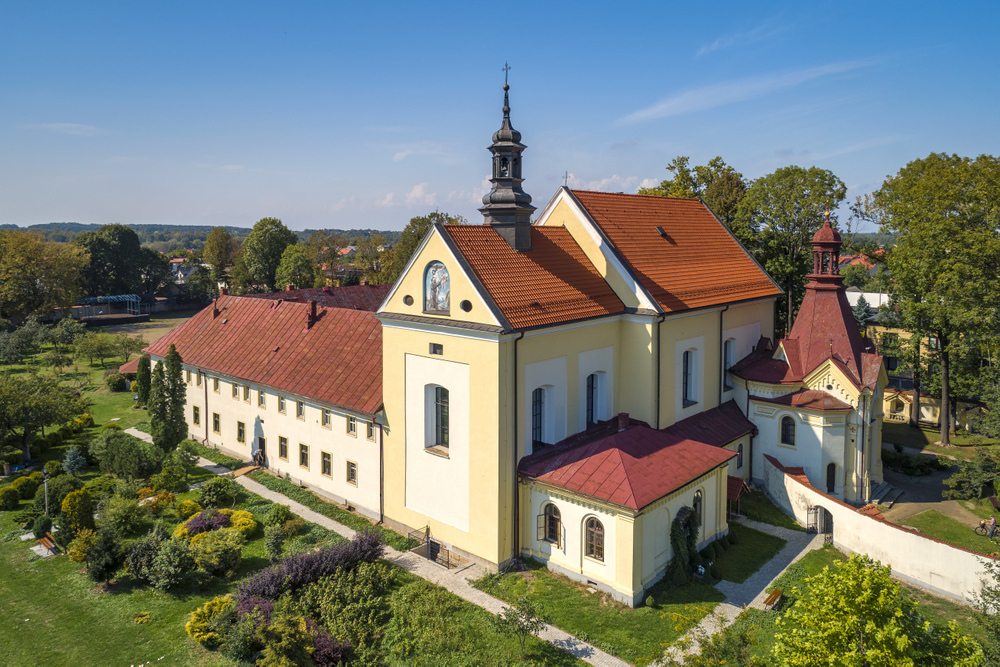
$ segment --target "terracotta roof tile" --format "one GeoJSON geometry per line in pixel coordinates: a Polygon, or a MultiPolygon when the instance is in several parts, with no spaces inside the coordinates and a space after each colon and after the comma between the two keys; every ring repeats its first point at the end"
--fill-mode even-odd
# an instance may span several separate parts
{"type": "Polygon", "coordinates": [[[737,501],[743,490],[749,490],[745,480],[743,478],[732,476],[727,476],[727,501],[737,501]]]}
{"type": "Polygon", "coordinates": [[[801,390],[786,395],[772,398],[757,396],[750,397],[755,401],[813,410],[828,411],[848,411],[853,410],[853,406],[823,391],[817,390],[801,390]]]}
{"type": "Polygon", "coordinates": [[[271,300],[279,299],[304,303],[315,299],[319,305],[329,307],[372,311],[376,311],[393,287],[392,283],[381,285],[358,285],[338,287],[309,288],[264,294],[246,295],[253,298],[261,298],[271,300]]]}
{"type": "Polygon", "coordinates": [[[122,374],[132,374],[137,373],[140,360],[142,355],[141,355],[123,364],[119,367],[118,372],[122,374]]]}
{"type": "Polygon", "coordinates": [[[719,447],[729,444],[745,435],[756,431],[756,426],[745,417],[743,413],[734,401],[730,400],[724,404],[689,417],[661,430],[673,436],[683,439],[689,439],[719,447]]]}
{"type": "Polygon", "coordinates": [[[618,431],[618,420],[614,419],[576,435],[538,453],[522,458],[517,469],[523,476],[627,508],[638,510],[726,463],[737,454],[727,450],[653,429],[638,420],[629,420],[629,425],[624,431],[618,431]]]}
{"type": "Polygon", "coordinates": [[[665,311],[670,312],[703,307],[741,300],[780,295],[779,289],[703,203],[698,200],[573,190],[573,194],[618,251],[638,279],[665,311]],[[656,229],[658,225],[667,235],[662,238],[656,229]]]}
{"type": "Polygon", "coordinates": [[[147,352],[158,357],[165,356],[171,344],[175,345],[185,364],[316,400],[321,403],[373,415],[382,406],[382,353],[381,324],[370,311],[319,307],[317,322],[308,328],[309,304],[247,297],[225,296],[148,347],[147,352]]]}
{"type": "Polygon", "coordinates": [[[571,321],[624,312],[624,305],[601,275],[596,270],[567,230],[560,227],[531,227],[532,250],[517,252],[489,225],[469,226],[446,225],[441,228],[451,239],[509,323],[517,329],[571,321]]]}

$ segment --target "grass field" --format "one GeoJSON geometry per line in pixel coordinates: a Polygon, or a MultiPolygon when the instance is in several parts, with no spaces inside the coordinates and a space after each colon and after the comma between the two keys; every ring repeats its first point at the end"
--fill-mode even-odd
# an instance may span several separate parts
{"type": "Polygon", "coordinates": [[[146,340],[147,344],[151,344],[191,318],[198,311],[183,311],[174,313],[161,313],[151,317],[149,321],[145,322],[97,327],[96,330],[109,333],[126,333],[130,335],[141,335],[146,340]]]}
{"type": "Polygon", "coordinates": [[[740,495],[738,511],[751,520],[799,531],[806,530],[796,522],[794,518],[787,514],[774,504],[764,492],[760,491],[749,492],[745,491],[740,495]]]}
{"type": "Polygon", "coordinates": [[[883,443],[892,444],[897,444],[922,450],[930,453],[941,454],[963,458],[971,458],[974,454],[976,447],[998,445],[1000,441],[983,436],[961,431],[950,437],[953,447],[944,447],[934,444],[940,440],[940,434],[938,430],[912,428],[905,424],[893,423],[883,423],[883,443]]]}
{"type": "Polygon", "coordinates": [[[734,546],[730,546],[728,551],[719,557],[715,562],[723,579],[738,583],[742,583],[758,570],[786,546],[786,540],[753,529],[734,522],[730,524],[730,531],[736,534],[739,538],[739,543],[734,546]]]}
{"type": "Polygon", "coordinates": [[[991,553],[998,550],[997,545],[987,537],[975,533],[973,528],[940,513],[935,510],[927,510],[901,520],[901,524],[917,528],[921,533],[942,541],[980,553],[991,553]]]}

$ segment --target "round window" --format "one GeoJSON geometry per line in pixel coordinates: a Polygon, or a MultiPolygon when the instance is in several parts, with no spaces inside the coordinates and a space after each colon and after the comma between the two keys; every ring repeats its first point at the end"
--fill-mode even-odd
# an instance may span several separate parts
{"type": "Polygon", "coordinates": [[[405,295],[403,299],[405,305],[409,306],[413,304],[414,300],[412,296],[410,295],[405,295]]]}
{"type": "Polygon", "coordinates": [[[471,311],[472,307],[471,301],[467,300],[463,300],[460,304],[461,309],[466,312],[467,312],[471,311]]]}

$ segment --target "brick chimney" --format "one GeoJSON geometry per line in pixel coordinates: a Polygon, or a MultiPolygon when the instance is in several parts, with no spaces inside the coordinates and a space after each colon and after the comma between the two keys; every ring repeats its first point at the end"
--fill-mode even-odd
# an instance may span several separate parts
{"type": "Polygon", "coordinates": [[[620,432],[625,431],[629,427],[630,423],[629,414],[625,412],[622,412],[617,415],[618,421],[618,427],[617,431],[620,432]]]}
{"type": "Polygon", "coordinates": [[[307,328],[311,328],[317,320],[317,300],[309,300],[309,310],[307,324],[307,328]]]}
{"type": "Polygon", "coordinates": [[[365,286],[369,285],[369,281],[367,278],[363,278],[360,282],[360,285],[365,285],[365,286]]]}
{"type": "Polygon", "coordinates": [[[225,287],[220,288],[220,296],[224,296],[228,295],[228,288],[224,286],[225,287]]]}
{"type": "Polygon", "coordinates": [[[285,291],[292,291],[294,290],[294,286],[291,284],[286,284],[285,289],[285,291]]]}

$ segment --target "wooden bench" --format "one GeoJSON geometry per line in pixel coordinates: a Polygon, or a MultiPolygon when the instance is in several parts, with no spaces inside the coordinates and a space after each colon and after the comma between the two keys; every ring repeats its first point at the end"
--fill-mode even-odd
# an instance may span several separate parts
{"type": "Polygon", "coordinates": [[[776,589],[768,595],[764,602],[764,609],[773,609],[777,605],[781,598],[783,594],[783,589],[776,589]]]}
{"type": "Polygon", "coordinates": [[[58,548],[51,533],[49,532],[41,538],[36,541],[50,552],[58,552],[58,548]]]}

